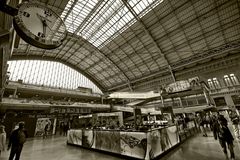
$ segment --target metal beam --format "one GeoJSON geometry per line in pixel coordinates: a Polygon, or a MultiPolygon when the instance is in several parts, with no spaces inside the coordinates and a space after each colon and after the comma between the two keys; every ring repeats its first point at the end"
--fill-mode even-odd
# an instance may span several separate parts
{"type": "MultiPolygon", "coordinates": [[[[128,2],[127,0],[122,0],[122,1],[124,4],[132,14],[134,17],[139,23],[144,30],[146,34],[147,36],[148,34],[148,36],[153,44],[154,44],[155,48],[157,49],[159,53],[163,58],[167,64],[167,65],[169,69],[170,73],[174,73],[173,72],[172,68],[166,56],[162,51],[160,47],[156,42],[150,32],[147,28],[143,22],[131,6],[128,2]]],[[[172,74],[174,79],[175,79],[174,75],[172,74]]]]}

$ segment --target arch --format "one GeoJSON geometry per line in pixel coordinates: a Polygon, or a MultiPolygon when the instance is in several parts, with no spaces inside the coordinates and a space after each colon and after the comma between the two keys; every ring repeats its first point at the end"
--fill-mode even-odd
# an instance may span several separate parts
{"type": "Polygon", "coordinates": [[[67,66],[75,70],[86,77],[87,78],[95,84],[103,93],[105,92],[105,88],[95,79],[90,75],[81,69],[72,64],[68,62],[66,62],[60,59],[56,59],[53,57],[44,56],[44,57],[36,55],[27,55],[29,56],[23,55],[13,55],[9,60],[9,61],[20,60],[38,60],[47,61],[58,62],[67,66]]]}

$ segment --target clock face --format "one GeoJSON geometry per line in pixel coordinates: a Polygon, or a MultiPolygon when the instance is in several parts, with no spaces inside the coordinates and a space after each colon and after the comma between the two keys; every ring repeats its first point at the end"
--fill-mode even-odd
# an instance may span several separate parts
{"type": "Polygon", "coordinates": [[[37,47],[45,49],[53,49],[59,47],[62,43],[65,38],[66,38],[67,32],[66,27],[64,23],[60,17],[53,11],[45,6],[39,4],[33,3],[22,3],[19,8],[18,13],[18,15],[14,17],[13,22],[14,28],[21,38],[30,44],[37,47]]]}

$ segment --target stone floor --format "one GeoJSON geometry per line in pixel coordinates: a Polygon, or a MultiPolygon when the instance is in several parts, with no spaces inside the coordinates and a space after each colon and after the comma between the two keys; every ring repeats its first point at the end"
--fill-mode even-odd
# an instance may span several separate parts
{"type": "MultiPolygon", "coordinates": [[[[21,160],[118,160],[123,159],[117,157],[93,151],[88,150],[73,146],[66,145],[66,137],[52,137],[45,139],[39,139],[29,140],[25,143],[23,151],[22,150],[21,160]]],[[[163,160],[225,160],[224,155],[218,142],[218,141],[214,140],[213,136],[205,137],[198,135],[188,140],[175,149],[170,152],[165,156],[160,159],[163,160]]],[[[240,150],[238,144],[235,144],[236,160],[240,159],[240,150]]],[[[8,160],[9,151],[4,151],[0,158],[2,160],[8,160]]]]}

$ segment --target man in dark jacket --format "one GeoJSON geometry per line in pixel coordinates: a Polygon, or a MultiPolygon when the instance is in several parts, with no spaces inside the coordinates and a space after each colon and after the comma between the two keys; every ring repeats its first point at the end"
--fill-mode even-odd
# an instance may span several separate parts
{"type": "Polygon", "coordinates": [[[19,122],[19,128],[15,130],[12,132],[10,137],[8,147],[8,151],[11,147],[10,157],[9,155],[9,160],[13,160],[13,159],[15,155],[15,160],[19,160],[20,159],[20,155],[23,147],[24,142],[25,143],[27,136],[27,134],[24,128],[24,122],[19,122]]]}
{"type": "Polygon", "coordinates": [[[235,159],[235,156],[233,147],[234,147],[233,143],[234,139],[227,125],[227,121],[224,117],[223,115],[220,115],[218,119],[219,121],[219,125],[217,133],[219,140],[221,146],[222,146],[224,154],[225,154],[226,158],[227,159],[228,159],[227,148],[228,148],[230,152],[231,158],[233,160],[235,159]]]}

